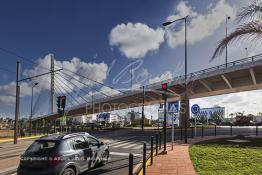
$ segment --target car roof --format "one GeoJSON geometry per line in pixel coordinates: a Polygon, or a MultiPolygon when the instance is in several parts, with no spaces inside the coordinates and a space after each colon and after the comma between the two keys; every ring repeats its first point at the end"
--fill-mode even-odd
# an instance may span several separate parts
{"type": "Polygon", "coordinates": [[[56,134],[52,134],[45,136],[41,137],[38,139],[36,140],[63,140],[74,137],[79,136],[91,136],[89,133],[85,132],[79,132],[75,133],[71,133],[63,134],[58,133],[56,134]]]}

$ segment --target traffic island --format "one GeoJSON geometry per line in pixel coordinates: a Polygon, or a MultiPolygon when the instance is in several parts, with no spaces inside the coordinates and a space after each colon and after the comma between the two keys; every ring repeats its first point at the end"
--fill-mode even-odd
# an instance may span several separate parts
{"type": "Polygon", "coordinates": [[[192,161],[196,171],[198,175],[213,174],[211,175],[230,174],[255,174],[259,175],[262,174],[262,168],[261,164],[262,160],[262,149],[261,151],[262,143],[262,137],[253,137],[237,136],[230,138],[223,138],[204,141],[195,144],[190,146],[189,150],[192,161]]]}

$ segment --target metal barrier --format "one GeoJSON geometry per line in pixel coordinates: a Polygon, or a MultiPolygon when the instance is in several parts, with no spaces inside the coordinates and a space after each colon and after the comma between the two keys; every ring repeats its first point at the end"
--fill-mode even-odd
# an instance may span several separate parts
{"type": "Polygon", "coordinates": [[[146,155],[146,143],[144,143],[143,146],[143,165],[142,172],[143,170],[143,175],[146,175],[146,160],[147,162],[146,155]]]}
{"type": "Polygon", "coordinates": [[[129,175],[133,175],[133,159],[134,157],[132,153],[130,153],[129,156],[129,175]]]}
{"type": "Polygon", "coordinates": [[[180,131],[180,140],[184,139],[183,138],[183,131],[181,126],[180,131]]]}
{"type": "Polygon", "coordinates": [[[215,137],[217,133],[216,132],[217,131],[216,128],[217,130],[216,126],[215,124],[215,128],[214,126],[215,130],[215,137]]]}
{"type": "Polygon", "coordinates": [[[155,151],[156,149],[156,155],[158,155],[158,135],[156,133],[156,140],[155,138],[156,142],[156,146],[155,151]]]}
{"type": "MultiPolygon", "coordinates": [[[[153,135],[150,138],[150,150],[147,154],[147,147],[146,143],[143,143],[143,154],[141,162],[140,160],[139,168],[138,168],[135,173],[133,167],[134,161],[134,157],[132,153],[129,154],[129,175],[133,174],[136,175],[140,172],[142,171],[144,175],[145,175],[146,171],[147,160],[149,162],[150,160],[150,165],[154,165],[154,156],[158,156],[160,148],[162,147],[161,142],[162,134],[163,133],[159,132],[155,135],[155,139],[153,135]],[[155,155],[154,153],[155,150],[155,155]]],[[[219,129],[224,129],[222,130],[222,134],[227,135],[228,135],[228,129],[230,129],[230,134],[232,137],[233,133],[233,129],[237,129],[234,131],[235,135],[237,133],[242,134],[242,131],[238,129],[242,127],[232,127],[234,126],[232,125],[225,127],[220,128],[215,125],[213,127],[209,127],[205,128],[202,124],[202,126],[197,128],[199,133],[201,132],[201,135],[198,134],[198,137],[212,136],[217,136],[217,133],[219,129]]],[[[255,132],[254,134],[254,129],[250,129],[249,134],[251,133],[252,134],[258,136],[259,134],[259,128],[257,125],[252,127],[255,128],[255,132]]],[[[191,134],[194,135],[195,133],[193,129],[195,128],[191,126],[191,134]]],[[[181,134],[184,128],[178,128],[174,129],[180,131],[181,134]]],[[[182,133],[181,137],[183,137],[182,133]]],[[[176,135],[177,136],[179,137],[180,136],[176,135]]]]}
{"type": "Polygon", "coordinates": [[[154,138],[155,137],[151,136],[151,150],[150,155],[151,161],[150,159],[151,166],[153,163],[153,152],[154,148],[153,147],[153,142],[154,138]]]}
{"type": "Polygon", "coordinates": [[[162,135],[161,137],[161,132],[159,132],[159,151],[161,148],[161,143],[162,137],[161,139],[162,135]]]}

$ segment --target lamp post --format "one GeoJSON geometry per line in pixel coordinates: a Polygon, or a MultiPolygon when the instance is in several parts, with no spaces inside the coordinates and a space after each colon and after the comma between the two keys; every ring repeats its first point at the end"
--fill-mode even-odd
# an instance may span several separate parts
{"type": "Polygon", "coordinates": [[[32,132],[32,123],[33,109],[33,91],[34,87],[38,85],[37,81],[36,84],[35,82],[33,86],[32,87],[31,104],[31,111],[29,121],[29,136],[31,136],[32,132]]]}
{"type": "Polygon", "coordinates": [[[248,48],[245,48],[246,53],[246,57],[248,57],[248,48]]]}
{"type": "Polygon", "coordinates": [[[184,96],[185,95],[184,99],[186,104],[185,105],[186,108],[185,113],[184,127],[185,131],[185,143],[187,143],[187,120],[189,116],[188,117],[189,113],[189,101],[187,91],[187,21],[188,15],[182,18],[178,19],[177,19],[173,21],[166,22],[161,25],[166,26],[167,26],[178,21],[184,20],[185,34],[185,43],[184,41],[185,47],[185,92],[184,96]]]}
{"type": "MultiPolygon", "coordinates": [[[[226,16],[226,38],[228,35],[228,20],[231,18],[228,16],[226,16]]],[[[227,46],[226,44],[226,66],[227,68],[228,59],[227,46]]]]}

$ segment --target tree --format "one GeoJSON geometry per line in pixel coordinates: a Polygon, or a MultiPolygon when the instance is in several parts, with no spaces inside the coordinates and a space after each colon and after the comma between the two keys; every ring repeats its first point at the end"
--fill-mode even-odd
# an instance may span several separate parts
{"type": "Polygon", "coordinates": [[[217,110],[213,112],[210,111],[210,115],[212,120],[217,124],[220,124],[223,119],[224,115],[224,111],[222,110],[217,110]]]}
{"type": "Polygon", "coordinates": [[[232,119],[234,115],[234,113],[231,113],[229,115],[232,119]]]}
{"type": "Polygon", "coordinates": [[[246,40],[250,39],[261,40],[262,38],[262,0],[253,0],[251,4],[248,6],[243,8],[241,12],[238,15],[240,24],[238,28],[223,39],[221,40],[216,49],[212,57],[212,60],[222,53],[229,44],[235,41],[239,41],[244,39],[246,40]]]}

